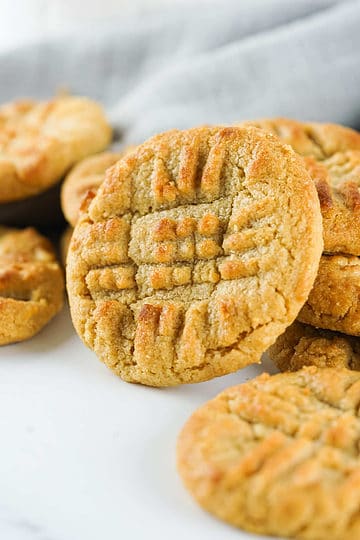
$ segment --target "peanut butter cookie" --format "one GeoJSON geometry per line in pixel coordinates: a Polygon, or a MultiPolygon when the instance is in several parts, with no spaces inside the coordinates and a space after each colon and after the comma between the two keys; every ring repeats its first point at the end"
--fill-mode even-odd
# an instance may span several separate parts
{"type": "Polygon", "coordinates": [[[203,127],[185,131],[175,130],[153,137],[107,171],[106,177],[94,198],[88,197],[88,209],[76,225],[69,249],[67,271],[68,289],[73,322],[81,338],[113,371],[128,381],[158,386],[202,381],[234,371],[248,364],[260,361],[261,354],[294,319],[308,295],[315,278],[322,247],[321,215],[316,190],[300,158],[276,138],[257,129],[203,127]]]}
{"type": "Polygon", "coordinates": [[[58,97],[48,102],[18,101],[0,107],[0,203],[10,202],[40,193],[56,183],[73,164],[87,156],[100,151],[107,147],[111,139],[111,129],[100,106],[89,99],[77,97],[58,97]]]}
{"type": "Polygon", "coordinates": [[[360,370],[360,339],[355,337],[328,330],[319,329],[312,326],[295,321],[277,340],[273,346],[271,346],[268,352],[270,357],[281,371],[295,371],[307,365],[314,365],[320,367],[336,367],[341,368],[345,367],[351,369],[360,370]]]}
{"type": "Polygon", "coordinates": [[[96,192],[98,188],[104,179],[106,169],[113,165],[126,153],[136,147],[129,147],[122,152],[117,153],[107,152],[88,157],[76,165],[67,176],[62,186],[61,195],[61,204],[63,212],[69,224],[74,227],[78,219],[82,201],[89,190],[96,192]]]}
{"type": "Polygon", "coordinates": [[[321,257],[318,274],[307,301],[298,315],[299,321],[318,327],[338,331],[353,335],[360,335],[360,261],[359,257],[337,254],[339,255],[325,255],[321,257]]]}
{"type": "Polygon", "coordinates": [[[310,540],[357,540],[360,536],[360,419],[359,414],[360,392],[360,372],[343,369],[326,368],[320,369],[313,366],[291,373],[284,373],[272,376],[264,374],[246,383],[226,390],[195,412],[183,428],[178,441],[178,469],[187,488],[202,507],[219,518],[233,525],[255,533],[310,540]]]}
{"type": "Polygon", "coordinates": [[[306,165],[316,184],[320,201],[323,220],[324,248],[326,252],[333,253],[338,252],[360,256],[360,133],[340,125],[315,123],[304,123],[288,119],[276,118],[269,120],[262,120],[244,123],[243,125],[254,125],[272,133],[276,135],[285,142],[291,145],[295,151],[305,158],[306,165]]]}
{"type": "Polygon", "coordinates": [[[19,230],[0,227],[0,345],[6,344],[27,339],[39,332],[61,308],[63,304],[64,283],[62,271],[56,260],[53,248],[48,240],[31,228],[19,230]]]}

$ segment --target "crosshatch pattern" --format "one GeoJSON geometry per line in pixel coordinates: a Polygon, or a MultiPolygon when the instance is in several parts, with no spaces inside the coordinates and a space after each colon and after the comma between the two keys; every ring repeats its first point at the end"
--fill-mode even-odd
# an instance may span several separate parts
{"type": "Polygon", "coordinates": [[[256,129],[224,128],[199,128],[184,132],[174,131],[154,137],[108,170],[105,181],[95,197],[89,197],[87,210],[76,227],[70,250],[68,278],[70,298],[74,322],[85,342],[113,369],[125,379],[157,385],[193,382],[229,372],[259,359],[261,354],[296,313],[304,294],[310,291],[321,249],[320,211],[315,189],[304,167],[292,151],[256,129]],[[305,194],[301,212],[293,200],[305,194]]]}
{"type": "Polygon", "coordinates": [[[295,372],[271,376],[265,373],[246,383],[229,388],[196,411],[186,423],[178,439],[178,469],[187,488],[203,508],[227,522],[255,533],[273,535],[281,538],[351,540],[359,539],[360,527],[359,503],[360,493],[359,485],[360,389],[360,373],[344,369],[318,368],[311,366],[295,372]]]}
{"type": "MultiPolygon", "coordinates": [[[[344,253],[360,256],[360,234],[356,234],[360,227],[360,134],[356,131],[340,125],[320,123],[303,122],[282,118],[275,118],[243,123],[244,126],[256,126],[276,135],[290,146],[305,159],[306,166],[316,185],[321,206],[323,221],[324,249],[327,253],[344,253]]],[[[319,321],[314,320],[312,324],[317,325],[319,321]]]]}

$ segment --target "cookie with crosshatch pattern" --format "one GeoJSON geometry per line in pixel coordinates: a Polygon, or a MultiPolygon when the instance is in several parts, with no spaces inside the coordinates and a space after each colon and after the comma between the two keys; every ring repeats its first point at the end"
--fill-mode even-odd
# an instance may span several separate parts
{"type": "Polygon", "coordinates": [[[246,383],[227,389],[198,409],[188,420],[179,436],[177,454],[178,470],[189,492],[204,509],[228,523],[254,533],[307,540],[357,540],[360,536],[360,408],[360,373],[342,368],[317,368],[311,365],[293,373],[283,373],[271,376],[265,373],[246,383]]]}
{"type": "Polygon", "coordinates": [[[287,146],[271,135],[254,128],[201,127],[183,131],[173,130],[153,137],[108,170],[104,181],[94,198],[88,197],[88,208],[76,226],[69,249],[67,275],[69,297],[73,321],[79,335],[107,366],[127,381],[159,386],[202,381],[234,371],[248,364],[260,361],[261,354],[294,319],[307,296],[315,278],[322,248],[322,230],[320,209],[315,187],[301,159],[287,146]]]}
{"type": "Polygon", "coordinates": [[[304,158],[307,167],[317,187],[323,219],[324,251],[328,253],[345,253],[360,256],[360,250],[360,141],[360,133],[343,125],[312,122],[301,122],[286,118],[275,118],[244,122],[240,125],[258,127],[272,133],[288,144],[300,155],[304,158]]]}

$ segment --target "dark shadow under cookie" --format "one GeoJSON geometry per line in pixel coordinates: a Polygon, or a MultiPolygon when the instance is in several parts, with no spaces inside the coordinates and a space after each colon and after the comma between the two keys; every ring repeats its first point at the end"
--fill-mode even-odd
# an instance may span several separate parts
{"type": "Polygon", "coordinates": [[[59,230],[63,229],[66,223],[60,206],[60,193],[61,181],[47,190],[37,195],[13,202],[0,204],[0,221],[1,225],[20,227],[32,226],[44,232],[55,229],[59,230]]]}

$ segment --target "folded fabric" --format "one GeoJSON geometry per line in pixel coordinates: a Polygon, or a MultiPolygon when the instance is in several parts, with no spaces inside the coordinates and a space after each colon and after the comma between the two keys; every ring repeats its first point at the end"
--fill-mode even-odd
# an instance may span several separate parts
{"type": "Polygon", "coordinates": [[[205,123],[225,123],[267,116],[282,115],[303,119],[338,122],[360,127],[360,1],[300,0],[242,0],[179,5],[117,20],[105,25],[95,25],[72,34],[0,54],[0,102],[23,96],[47,97],[61,88],[98,99],[104,103],[114,125],[123,136],[122,143],[139,142],[153,133],[174,127],[183,128],[205,123]]]}

